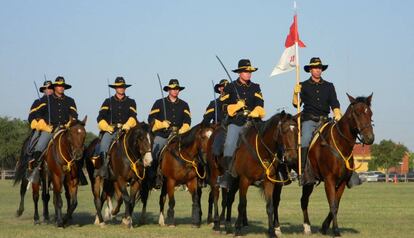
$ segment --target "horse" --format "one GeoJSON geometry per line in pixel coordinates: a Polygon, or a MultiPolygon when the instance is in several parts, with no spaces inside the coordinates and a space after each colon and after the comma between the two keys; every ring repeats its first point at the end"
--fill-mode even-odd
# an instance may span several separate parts
{"type": "Polygon", "coordinates": [[[68,125],[63,129],[57,131],[46,151],[45,159],[49,173],[53,186],[53,201],[55,209],[56,227],[63,227],[72,217],[72,215],[77,206],[77,190],[79,181],[78,178],[78,166],[77,161],[82,159],[86,134],[85,125],[87,118],[86,116],[82,121],[70,117],[68,125]],[[65,195],[67,202],[67,212],[64,218],[62,216],[62,210],[63,202],[61,196],[63,186],[65,189],[65,195]]]}
{"type": "Polygon", "coordinates": [[[239,195],[238,216],[235,225],[235,236],[241,236],[241,229],[247,222],[247,216],[246,212],[247,200],[246,195],[249,186],[256,181],[263,181],[262,188],[266,202],[266,210],[268,218],[268,232],[269,237],[276,237],[274,215],[274,202],[273,193],[275,184],[281,184],[287,181],[277,179],[278,166],[283,166],[297,164],[297,150],[298,146],[297,141],[298,130],[297,121],[297,115],[293,116],[282,111],[282,112],[274,115],[261,126],[252,121],[252,125],[247,127],[244,132],[240,135],[239,141],[240,143],[234,154],[233,166],[229,168],[239,177],[231,183],[227,197],[226,232],[231,234],[231,208],[234,201],[235,194],[239,189],[239,195]]]}
{"type": "MultiPolygon", "coordinates": [[[[151,137],[149,131],[148,125],[144,123],[140,123],[139,125],[120,135],[118,142],[114,144],[108,152],[109,156],[110,169],[112,170],[114,178],[113,185],[116,193],[121,196],[125,205],[125,215],[121,222],[129,228],[132,228],[132,215],[136,200],[137,194],[140,191],[142,182],[144,180],[146,173],[146,168],[151,165],[152,161],[151,148],[151,137]],[[129,195],[127,189],[127,183],[130,187],[129,195]]],[[[120,201],[118,199],[118,209],[120,205],[120,201]]],[[[101,212],[97,209],[98,214],[101,212]]]]}
{"type": "Polygon", "coordinates": [[[209,174],[208,183],[210,185],[210,189],[208,201],[208,210],[207,223],[213,223],[213,230],[218,231],[220,230],[220,223],[224,224],[226,203],[227,189],[223,188],[221,190],[222,197],[222,201],[221,205],[222,209],[220,215],[218,211],[218,205],[220,193],[220,189],[217,183],[217,177],[223,175],[225,171],[225,167],[222,155],[217,156],[213,154],[213,141],[217,134],[225,133],[225,127],[218,125],[214,125],[214,131],[211,137],[209,138],[207,146],[207,165],[209,174]],[[214,208],[214,214],[212,213],[214,208]]]}
{"type": "MultiPolygon", "coordinates": [[[[21,149],[20,156],[19,160],[16,165],[15,171],[14,186],[20,182],[20,198],[19,207],[16,213],[16,217],[20,217],[24,211],[24,199],[28,186],[30,185],[28,179],[26,177],[30,159],[27,152],[30,141],[33,134],[30,134],[24,141],[21,149]]],[[[40,224],[39,218],[38,205],[40,186],[42,187],[43,216],[45,222],[49,222],[49,217],[48,204],[50,197],[48,186],[51,182],[46,180],[46,169],[43,162],[42,165],[42,169],[40,172],[40,179],[39,183],[32,183],[32,197],[34,204],[34,217],[33,217],[35,225],[40,224]]]]}
{"type": "Polygon", "coordinates": [[[213,128],[200,123],[193,127],[187,132],[182,135],[177,135],[161,152],[160,157],[160,166],[161,172],[164,178],[159,201],[160,208],[159,223],[162,227],[166,224],[170,226],[175,226],[174,214],[175,198],[174,199],[175,186],[183,184],[187,185],[189,191],[192,197],[192,225],[197,228],[200,227],[201,221],[201,188],[198,184],[198,179],[205,179],[206,175],[206,171],[201,168],[199,160],[200,153],[204,159],[206,155],[207,143],[208,139],[213,132],[213,128]],[[164,206],[167,194],[168,194],[169,206],[167,213],[167,217],[164,222],[164,206]]]}

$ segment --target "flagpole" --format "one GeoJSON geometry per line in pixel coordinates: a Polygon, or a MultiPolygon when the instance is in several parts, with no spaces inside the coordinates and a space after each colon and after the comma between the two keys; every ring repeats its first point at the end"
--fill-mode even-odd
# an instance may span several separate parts
{"type": "MultiPolygon", "coordinates": [[[[299,182],[300,182],[302,174],[302,170],[301,147],[301,124],[300,103],[300,93],[298,93],[297,96],[297,110],[298,118],[297,116],[298,132],[298,170],[299,182]]],[[[296,68],[296,84],[300,84],[300,77],[299,60],[299,56],[298,33],[297,16],[296,1],[294,1],[294,22],[296,31],[295,34],[295,51],[296,57],[295,55],[296,64],[295,62],[296,68]]]]}

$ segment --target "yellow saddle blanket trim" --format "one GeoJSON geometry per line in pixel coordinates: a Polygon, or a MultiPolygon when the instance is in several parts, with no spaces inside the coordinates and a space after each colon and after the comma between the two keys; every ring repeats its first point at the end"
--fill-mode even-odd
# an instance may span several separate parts
{"type": "Polygon", "coordinates": [[[317,139],[318,139],[320,135],[324,130],[329,123],[330,125],[330,122],[326,122],[325,124],[320,127],[316,133],[314,133],[314,135],[309,146],[308,152],[309,150],[310,152],[310,150],[315,143],[317,139]]]}

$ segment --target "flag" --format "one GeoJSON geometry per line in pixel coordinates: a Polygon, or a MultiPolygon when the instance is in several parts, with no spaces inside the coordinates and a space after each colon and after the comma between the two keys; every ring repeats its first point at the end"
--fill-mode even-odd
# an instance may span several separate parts
{"type": "Polygon", "coordinates": [[[288,72],[294,70],[296,66],[296,59],[297,61],[296,52],[296,43],[300,48],[306,47],[304,43],[299,39],[299,36],[297,28],[297,15],[294,15],[294,21],[290,27],[290,31],[286,39],[285,44],[285,49],[278,63],[273,70],[270,76],[271,77],[280,74],[288,72]]]}

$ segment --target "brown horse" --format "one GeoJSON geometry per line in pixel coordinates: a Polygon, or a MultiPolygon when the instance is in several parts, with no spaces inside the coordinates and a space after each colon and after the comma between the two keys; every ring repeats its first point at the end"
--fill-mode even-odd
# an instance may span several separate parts
{"type": "Polygon", "coordinates": [[[77,206],[78,171],[78,167],[76,161],[81,159],[83,153],[85,137],[86,137],[85,125],[87,118],[86,116],[82,121],[70,118],[69,126],[60,132],[57,132],[46,152],[45,158],[53,186],[54,195],[53,200],[55,209],[56,225],[59,227],[63,227],[67,221],[71,218],[74,211],[77,206]],[[62,212],[63,201],[61,197],[61,193],[64,186],[65,190],[65,194],[67,202],[67,214],[63,219],[62,212]]]}
{"type": "MultiPolygon", "coordinates": [[[[349,180],[354,169],[354,163],[352,153],[357,137],[364,144],[371,145],[374,141],[374,136],[372,122],[372,114],[371,107],[372,94],[368,97],[360,97],[354,98],[347,94],[350,104],[341,119],[337,122],[332,122],[324,129],[308,152],[308,158],[312,166],[314,172],[320,181],[324,181],[325,189],[330,210],[320,229],[322,234],[326,234],[332,221],[333,223],[333,232],[334,236],[340,236],[340,233],[337,222],[337,215],[339,208],[339,204],[346,185],[349,180]]],[[[302,190],[301,206],[304,218],[304,232],[310,235],[311,231],[310,223],[307,210],[309,199],[314,187],[313,185],[305,185],[302,190]]]]}
{"type": "MultiPolygon", "coordinates": [[[[148,125],[141,123],[137,127],[130,129],[127,133],[122,133],[117,142],[113,145],[108,153],[110,160],[110,168],[112,169],[114,178],[113,184],[116,193],[121,195],[125,206],[125,214],[122,221],[127,227],[132,228],[132,216],[138,192],[140,191],[142,182],[146,175],[146,168],[151,165],[152,161],[151,148],[151,137],[149,131],[148,125]],[[130,187],[130,191],[128,194],[127,187],[128,183],[130,187]]],[[[118,209],[120,204],[118,199],[118,209]]],[[[98,214],[101,212],[97,210],[98,214]]]]}
{"type": "MultiPolygon", "coordinates": [[[[29,163],[30,158],[27,152],[30,141],[33,135],[29,135],[24,141],[22,147],[19,160],[16,165],[14,182],[14,186],[20,182],[20,198],[19,207],[16,212],[16,216],[19,217],[23,214],[24,210],[24,199],[28,186],[30,185],[28,180],[26,177],[28,171],[29,163]]],[[[34,224],[40,224],[39,217],[38,207],[38,203],[40,191],[40,187],[42,187],[43,216],[45,222],[49,222],[49,216],[48,203],[50,199],[50,196],[48,187],[50,183],[46,178],[46,170],[42,162],[42,168],[40,172],[40,179],[39,183],[32,183],[32,196],[34,204],[34,224]]]]}
{"type": "Polygon", "coordinates": [[[164,226],[164,205],[167,193],[168,193],[169,207],[167,214],[166,225],[175,226],[174,213],[175,200],[174,196],[175,186],[182,184],[186,184],[192,197],[192,221],[193,227],[200,227],[201,221],[201,206],[200,202],[201,196],[201,188],[198,184],[198,179],[204,179],[206,175],[206,171],[201,168],[199,160],[200,154],[204,157],[206,152],[208,139],[213,132],[213,128],[200,123],[183,135],[179,135],[169,143],[160,155],[161,160],[160,168],[164,178],[163,186],[162,186],[159,204],[160,204],[160,211],[159,224],[164,226]]]}
{"type": "MultiPolygon", "coordinates": [[[[208,203],[208,212],[207,223],[213,223],[213,230],[218,231],[220,230],[220,224],[224,224],[225,217],[227,189],[222,188],[221,190],[222,198],[221,209],[220,217],[218,210],[218,205],[220,194],[220,188],[217,183],[217,177],[224,175],[225,168],[224,161],[222,155],[217,156],[213,154],[213,142],[217,134],[225,133],[225,127],[218,125],[214,125],[214,131],[211,137],[209,138],[207,146],[207,164],[209,173],[208,184],[210,185],[210,189],[208,203]]],[[[220,136],[226,136],[225,135],[218,135],[220,136]]]]}
{"type": "Polygon", "coordinates": [[[232,169],[238,176],[237,180],[233,181],[230,187],[227,197],[226,232],[231,233],[231,209],[234,199],[236,191],[239,190],[239,194],[238,217],[235,224],[235,235],[240,237],[242,226],[246,223],[247,216],[246,211],[247,201],[246,197],[248,188],[253,182],[263,180],[263,190],[266,203],[266,210],[268,217],[268,233],[269,237],[276,237],[275,230],[273,198],[273,192],[276,183],[282,183],[286,181],[277,180],[278,167],[283,163],[287,165],[291,165],[297,163],[297,138],[298,130],[296,117],[285,113],[284,111],[273,116],[266,121],[264,125],[260,127],[252,121],[253,125],[247,128],[240,136],[241,143],[234,153],[234,161],[232,169]]]}

